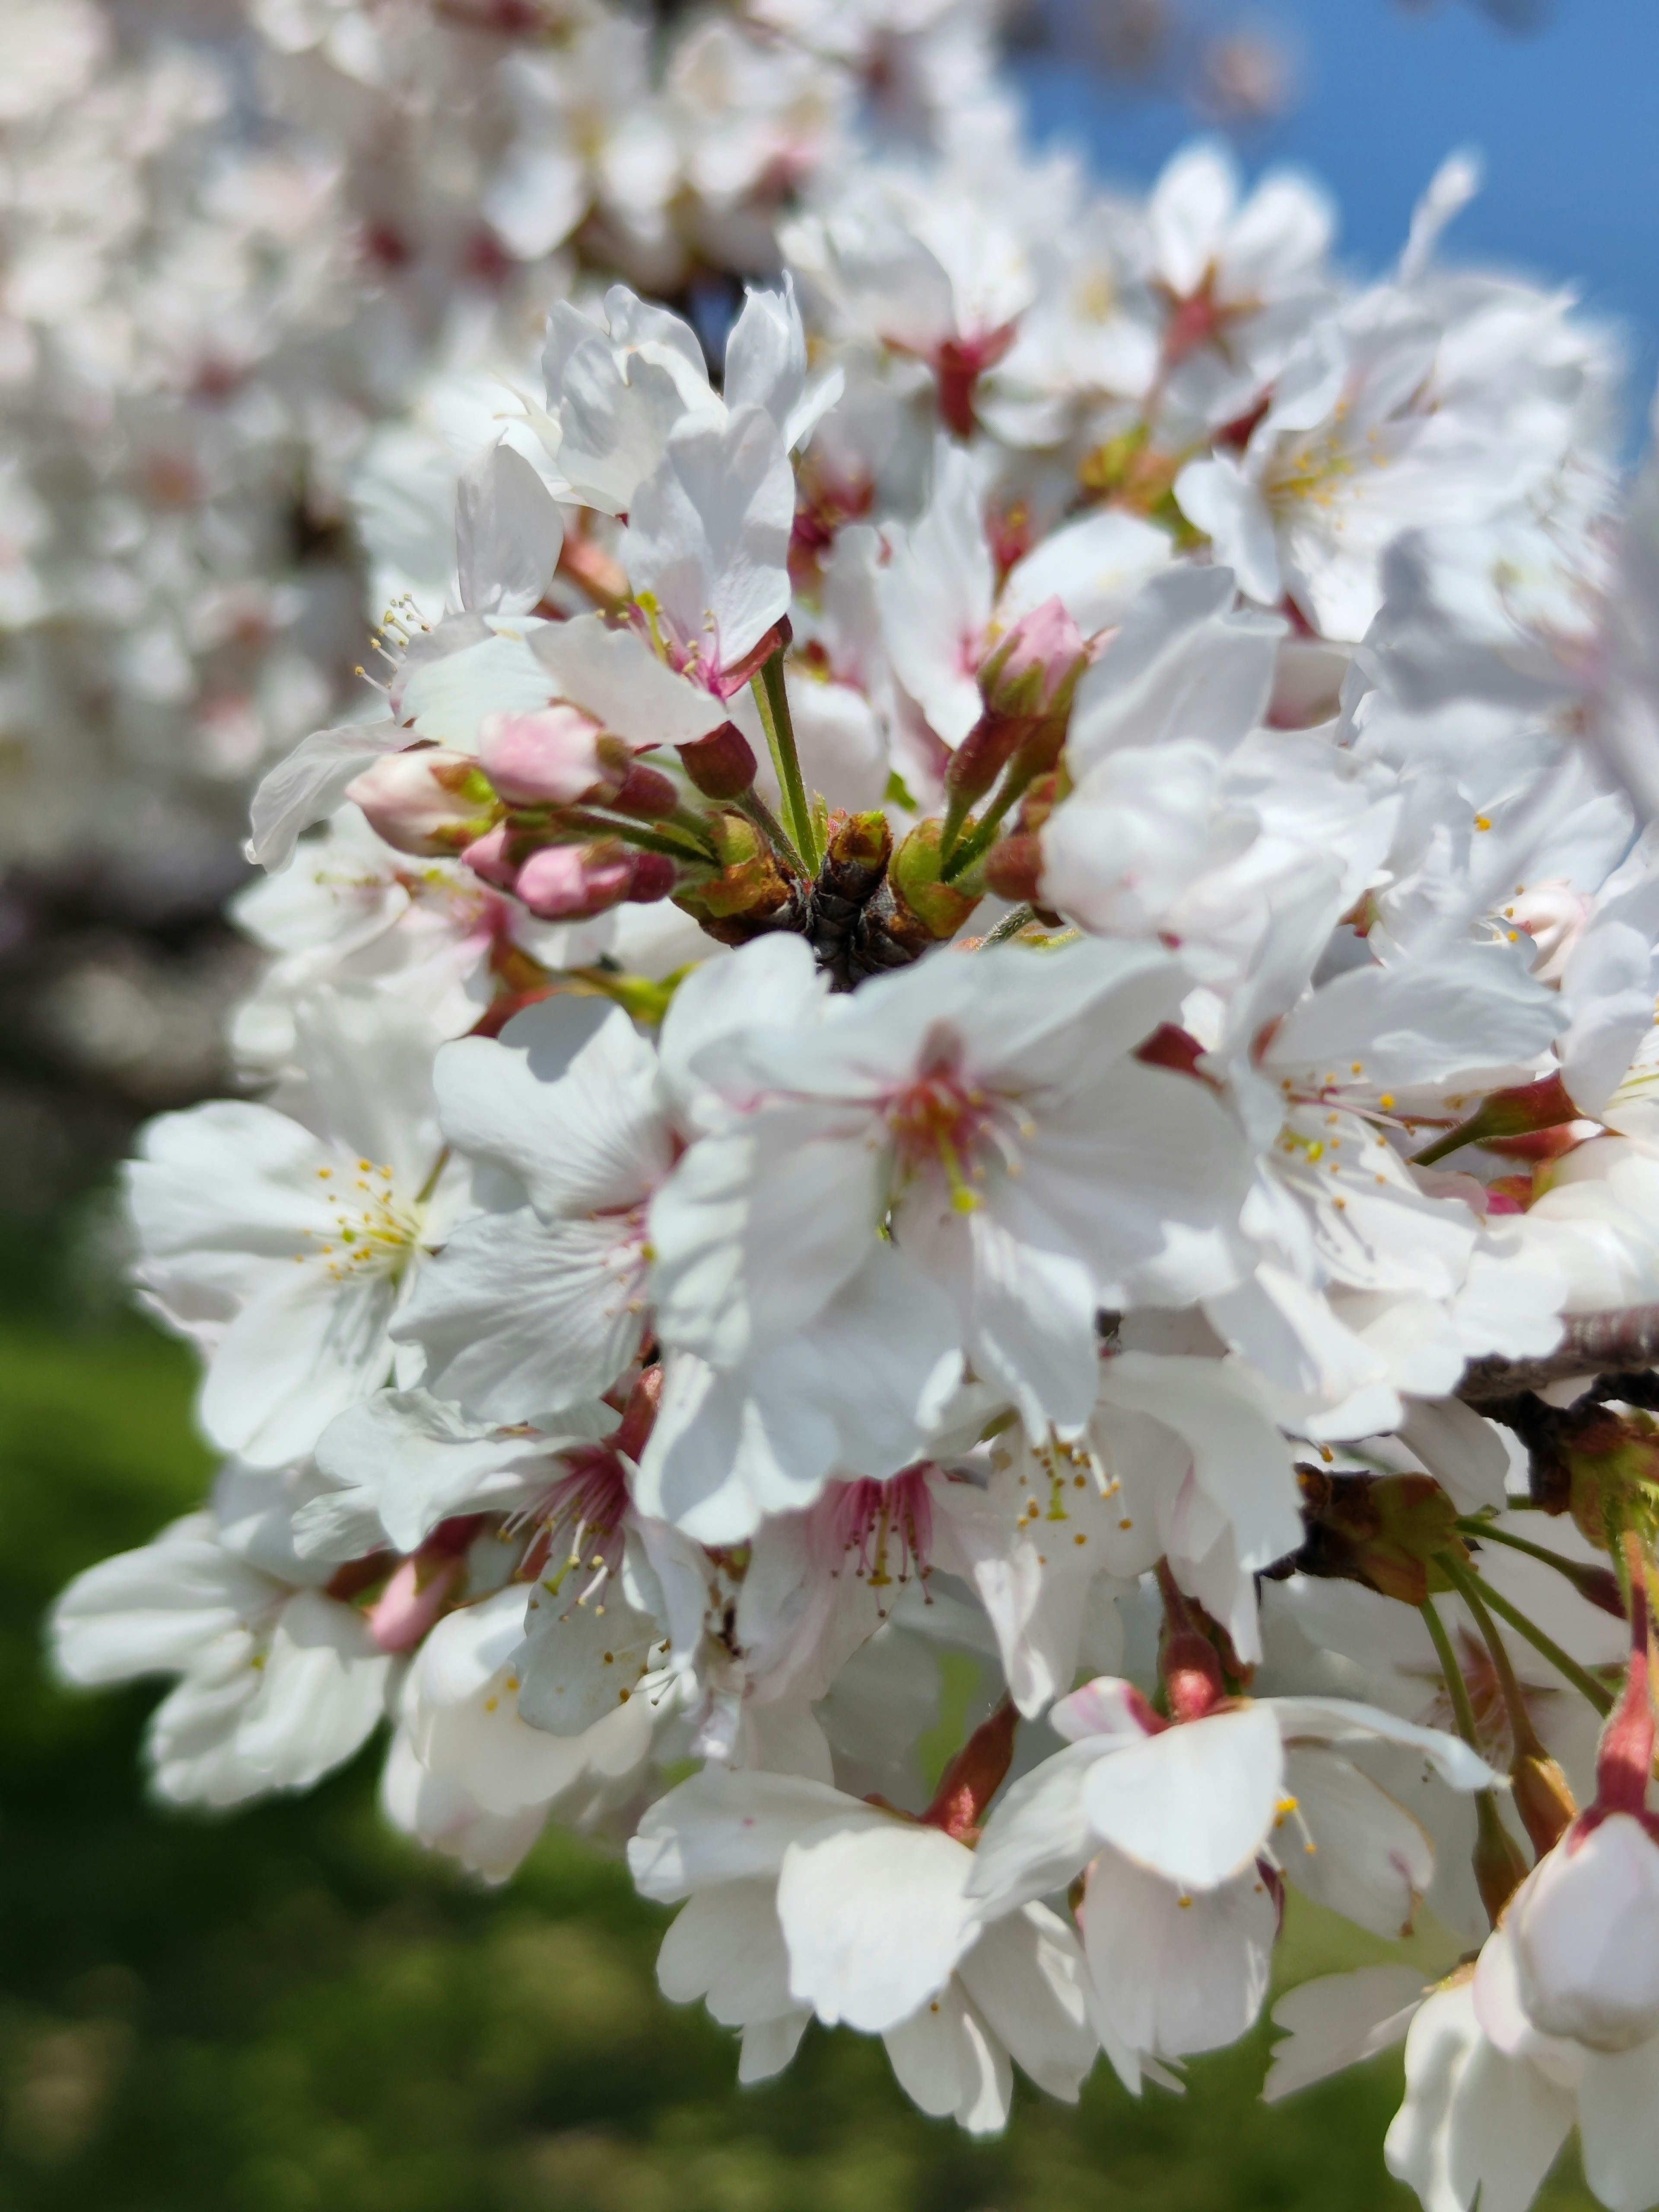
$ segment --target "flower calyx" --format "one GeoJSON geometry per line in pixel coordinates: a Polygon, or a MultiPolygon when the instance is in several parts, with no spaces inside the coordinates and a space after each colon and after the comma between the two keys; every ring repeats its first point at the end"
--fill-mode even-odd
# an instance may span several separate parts
{"type": "Polygon", "coordinates": [[[1333,1474],[1322,1468],[1299,1462],[1297,1466],[1306,1540],[1299,1551],[1267,1571],[1280,1579],[1295,1571],[1321,1578],[1355,1581],[1401,1602],[1419,1607],[1431,1591],[1449,1587],[1433,1559],[1439,1552],[1465,1556],[1454,1504],[1434,1480],[1427,1475],[1333,1474]]]}

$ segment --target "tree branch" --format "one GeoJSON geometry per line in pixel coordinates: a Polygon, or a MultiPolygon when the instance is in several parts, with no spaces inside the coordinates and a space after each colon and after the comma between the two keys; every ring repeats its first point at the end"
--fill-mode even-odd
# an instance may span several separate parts
{"type": "Polygon", "coordinates": [[[1588,1382],[1601,1373],[1639,1371],[1659,1364],[1659,1304],[1648,1304],[1567,1316],[1558,1349],[1541,1358],[1515,1362],[1491,1357],[1470,1363],[1455,1395],[1474,1407],[1528,1391],[1540,1391],[1554,1383],[1580,1378],[1588,1382]]]}

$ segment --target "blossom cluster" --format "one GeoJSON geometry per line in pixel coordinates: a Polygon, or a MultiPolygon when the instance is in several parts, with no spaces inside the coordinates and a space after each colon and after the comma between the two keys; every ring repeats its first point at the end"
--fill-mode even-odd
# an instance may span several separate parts
{"type": "Polygon", "coordinates": [[[825,163],[848,164],[858,128],[926,145],[1006,106],[993,79],[990,6],[930,3],[825,10],[755,0],[667,24],[610,0],[245,0],[207,9],[185,0],[9,0],[5,27],[19,59],[0,98],[0,762],[6,777],[7,941],[35,1053],[155,1101],[198,1094],[225,983],[210,918],[240,878],[248,791],[311,728],[350,711],[365,617],[411,581],[388,550],[409,510],[447,512],[462,449],[502,397],[482,371],[530,382],[549,305],[621,276],[719,318],[745,280],[776,276],[776,223],[825,163]],[[86,963],[72,922],[92,915],[126,933],[86,963]],[[167,957],[185,928],[198,940],[193,962],[167,957]]]}
{"type": "MultiPolygon", "coordinates": [[[[1432,180],[1394,270],[1359,287],[1334,264],[1331,208],[1296,177],[1244,187],[1213,146],[1180,155],[1143,203],[1101,197],[988,98],[927,157],[878,150],[797,180],[775,222],[781,268],[717,331],[620,282],[550,301],[536,377],[434,383],[428,425],[378,441],[370,469],[388,594],[374,709],[307,737],[260,785],[239,923],[269,957],[232,1030],[245,1093],[152,1122],[127,1181],[142,1296],[203,1358],[200,1424],[226,1461],[204,1509],[73,1583],[54,1614],[57,1663],[76,1682],[171,1675],[149,1743],[159,1795],[215,1808],[309,1784],[389,1727],[380,1802],[393,1825],[490,1881],[507,1879],[550,1819],[623,1850],[644,1896],[678,1906],[658,1966],[663,1993],[739,2032],[744,2081],[780,2073],[812,2020],[879,2036],[907,2094],[978,2134],[1006,2122],[1013,2069],[1071,2100],[1100,2057],[1137,2093],[1249,2030],[1267,2000],[1290,1887],[1408,1954],[1283,1996],[1270,2098],[1405,2039],[1407,2093],[1386,2155],[1431,2212],[1528,2203],[1571,2128],[1608,2212],[1659,2201],[1659,1856],[1650,1624],[1659,1521],[1659,871],[1653,485],[1619,483],[1614,346],[1567,296],[1447,264],[1439,239],[1476,180],[1460,161],[1432,180]]],[[[547,73],[526,73],[496,201],[553,224],[571,151],[547,73]]],[[[367,80],[373,9],[266,4],[295,51],[367,80]]],[[[649,154],[621,147],[587,218],[652,237],[649,154]]],[[[709,163],[748,143],[722,124],[695,141],[709,163]]],[[[935,55],[977,19],[930,9],[935,55]]]]}

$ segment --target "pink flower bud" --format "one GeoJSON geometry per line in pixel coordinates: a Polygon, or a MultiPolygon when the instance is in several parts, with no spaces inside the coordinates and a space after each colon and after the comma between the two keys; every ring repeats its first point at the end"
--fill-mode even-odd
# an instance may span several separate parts
{"type": "Polygon", "coordinates": [[[1053,597],[1024,616],[1000,640],[981,665],[979,677],[988,710],[995,716],[1042,718],[1060,714],[1069,707],[1072,693],[1087,659],[1086,643],[1073,618],[1058,597],[1053,597]]]}
{"type": "Polygon", "coordinates": [[[982,867],[986,881],[994,894],[1013,904],[1039,902],[1043,861],[1040,837],[1027,834],[1014,834],[999,841],[987,855],[982,867]]]}
{"type": "Polygon", "coordinates": [[[626,896],[629,902],[652,903],[670,896],[678,886],[680,878],[674,862],[665,855],[647,852],[637,852],[634,857],[633,879],[626,896]]]}
{"type": "Polygon", "coordinates": [[[485,881],[508,891],[514,890],[518,868],[510,856],[513,836],[507,823],[501,822],[465,848],[460,856],[465,864],[485,881]]]}
{"type": "Polygon", "coordinates": [[[462,1573],[465,1561],[457,1555],[432,1557],[426,1547],[402,1562],[366,1615],[374,1642],[383,1653],[401,1653],[416,1648],[447,1608],[448,1600],[462,1573]]]}
{"type": "Polygon", "coordinates": [[[757,769],[756,755],[740,730],[728,720],[709,735],[678,747],[680,760],[695,787],[705,796],[719,799],[735,799],[749,790],[754,782],[757,769]]]}
{"type": "Polygon", "coordinates": [[[495,712],[483,718],[479,729],[479,756],[493,786],[504,798],[515,802],[573,805],[613,781],[599,752],[600,726],[577,708],[562,703],[525,713],[495,712]]]}
{"type": "Polygon", "coordinates": [[[649,819],[673,815],[681,802],[681,790],[666,774],[641,762],[631,764],[620,787],[608,803],[617,811],[649,819]]]}
{"type": "Polygon", "coordinates": [[[344,796],[358,805],[378,836],[398,850],[422,857],[459,854],[488,830],[497,810],[495,797],[471,756],[439,748],[421,747],[382,757],[349,786],[344,796]]]}
{"type": "Polygon", "coordinates": [[[539,918],[552,921],[588,920],[629,897],[634,884],[636,856],[620,843],[606,842],[588,845],[553,845],[532,852],[519,870],[514,887],[520,900],[539,918]]]}

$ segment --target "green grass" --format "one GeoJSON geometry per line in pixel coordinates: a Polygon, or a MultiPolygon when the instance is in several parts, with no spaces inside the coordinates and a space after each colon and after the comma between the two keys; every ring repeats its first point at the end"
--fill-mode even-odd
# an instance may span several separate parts
{"type": "MultiPolygon", "coordinates": [[[[312,1796],[223,1820],[181,1819],[146,1803],[137,1754],[149,1693],[85,1697],[51,1686],[39,1664],[40,1615],[55,1589],[79,1566],[136,1541],[199,1498],[209,1461],[190,1431],[190,1362],[134,1322],[73,1326],[44,1297],[0,1312],[0,2203],[9,2212],[1064,2212],[1372,2211],[1415,2202],[1383,2174],[1380,2139],[1398,2100],[1399,2060],[1386,2058],[1271,2112],[1256,2102],[1267,2036],[1192,2067],[1188,2094],[1128,2099],[1103,2066],[1075,2111],[1023,2089],[1006,2140],[981,2147],[912,2112],[893,2087],[878,2044],[814,2031],[782,2082],[738,2092],[732,2040],[702,2014],[663,2005],[652,1977],[663,1915],[635,1899],[623,1871],[562,1838],[547,1841],[507,1893],[481,1893],[385,1832],[374,1817],[373,1755],[312,1796]]],[[[1286,1937],[1291,1978],[1364,1960],[1376,1949],[1304,1914],[1286,1937]]],[[[1554,2212],[1590,2205],[1574,2178],[1558,2179],[1543,2201],[1554,2212]]]]}

